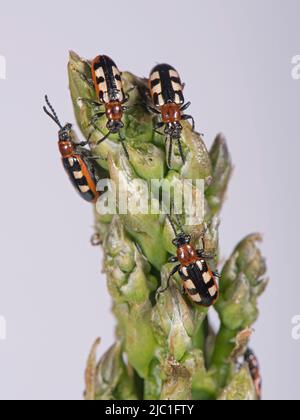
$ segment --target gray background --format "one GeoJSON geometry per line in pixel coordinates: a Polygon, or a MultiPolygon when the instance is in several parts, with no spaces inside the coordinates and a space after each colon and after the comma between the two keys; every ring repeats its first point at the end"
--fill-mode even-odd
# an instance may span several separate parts
{"type": "Polygon", "coordinates": [[[7,81],[0,80],[1,125],[1,217],[0,312],[7,320],[7,341],[0,341],[0,399],[80,399],[83,391],[83,373],[89,348],[97,335],[102,337],[102,353],[113,341],[114,322],[110,312],[110,301],[101,269],[99,252],[89,246],[93,220],[91,207],[80,200],[69,185],[60,163],[56,143],[56,129],[41,111],[44,93],[48,92],[63,121],[74,121],[68,90],[66,67],[69,48],[88,58],[103,52],[113,57],[121,68],[146,76],[154,63],[162,61],[172,63],[180,72],[186,84],[186,98],[192,102],[191,111],[209,146],[218,131],[226,133],[235,165],[235,172],[222,216],[221,239],[223,255],[227,256],[242,237],[253,231],[261,231],[264,235],[263,249],[268,260],[271,283],[266,295],[260,300],[261,315],[252,341],[262,364],[265,399],[300,399],[300,343],[291,339],[291,318],[300,312],[300,284],[297,273],[298,249],[296,235],[299,231],[299,128],[300,82],[291,78],[291,58],[300,52],[300,0],[196,0],[183,2],[174,0],[130,1],[59,1],[43,2],[30,0],[24,1],[1,1],[0,12],[0,53],[7,59],[7,81]]]}

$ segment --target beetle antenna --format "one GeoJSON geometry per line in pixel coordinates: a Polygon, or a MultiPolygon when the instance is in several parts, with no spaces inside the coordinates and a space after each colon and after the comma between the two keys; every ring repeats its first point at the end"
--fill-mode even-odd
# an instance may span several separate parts
{"type": "Polygon", "coordinates": [[[173,208],[173,214],[175,214],[176,220],[179,227],[182,235],[184,235],[185,234],[182,223],[181,222],[178,214],[177,213],[176,214],[174,210],[176,210],[174,205],[173,208]]]}
{"type": "Polygon", "coordinates": [[[175,237],[179,236],[178,235],[176,229],[176,228],[172,219],[169,214],[168,216],[167,214],[167,217],[170,223],[175,234],[175,237]]]}
{"type": "Polygon", "coordinates": [[[45,99],[46,103],[50,109],[50,112],[46,107],[45,105],[43,108],[44,112],[62,129],[63,129],[63,127],[60,122],[58,117],[54,109],[49,100],[47,95],[45,95],[45,99]]]}

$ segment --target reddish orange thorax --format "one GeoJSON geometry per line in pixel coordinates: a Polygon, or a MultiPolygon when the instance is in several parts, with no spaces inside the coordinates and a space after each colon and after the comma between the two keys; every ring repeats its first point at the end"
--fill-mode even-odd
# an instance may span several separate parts
{"type": "Polygon", "coordinates": [[[122,119],[123,115],[123,109],[122,104],[118,101],[113,101],[115,102],[110,102],[106,104],[105,103],[106,113],[106,117],[110,120],[115,121],[119,121],[122,119]]]}
{"type": "Polygon", "coordinates": [[[74,147],[71,141],[59,141],[59,149],[61,154],[63,158],[68,158],[73,156],[74,154],[74,147]]]}
{"type": "Polygon", "coordinates": [[[177,253],[177,257],[179,261],[182,265],[187,266],[196,262],[198,258],[197,255],[196,251],[194,247],[188,244],[187,244],[178,248],[177,253]]]}
{"type": "Polygon", "coordinates": [[[167,103],[161,107],[162,121],[165,123],[169,123],[180,122],[181,118],[181,113],[179,105],[175,103],[167,103]]]}

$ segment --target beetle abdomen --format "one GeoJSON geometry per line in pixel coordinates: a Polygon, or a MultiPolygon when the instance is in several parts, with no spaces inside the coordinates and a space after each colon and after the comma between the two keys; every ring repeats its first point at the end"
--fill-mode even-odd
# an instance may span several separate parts
{"type": "Polygon", "coordinates": [[[200,305],[208,307],[212,305],[216,302],[219,293],[217,284],[212,272],[205,268],[201,262],[197,261],[196,263],[185,266],[187,267],[182,266],[179,271],[180,276],[184,282],[184,287],[192,301],[200,305]]]}
{"type": "Polygon", "coordinates": [[[160,107],[168,103],[175,103],[181,105],[184,103],[183,88],[178,72],[171,66],[167,64],[162,64],[155,66],[150,75],[149,85],[152,98],[155,106],[160,107]]]}
{"type": "Polygon", "coordinates": [[[89,169],[86,163],[83,158],[75,154],[74,156],[67,158],[62,159],[64,167],[69,176],[71,182],[75,188],[79,193],[83,199],[89,202],[95,202],[99,196],[99,194],[96,189],[97,182],[95,178],[89,169]]]}
{"type": "Polygon", "coordinates": [[[95,87],[97,93],[101,102],[106,103],[110,102],[115,101],[123,102],[125,98],[121,76],[120,72],[117,67],[115,63],[112,59],[104,55],[102,55],[95,58],[92,63],[92,74],[95,87]]]}

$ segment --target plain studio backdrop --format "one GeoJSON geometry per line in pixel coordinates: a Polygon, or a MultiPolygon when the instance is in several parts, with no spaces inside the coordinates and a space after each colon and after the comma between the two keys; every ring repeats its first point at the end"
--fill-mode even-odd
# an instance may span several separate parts
{"type": "Polygon", "coordinates": [[[235,168],[221,220],[221,236],[222,256],[228,256],[237,242],[247,234],[258,231],[264,235],[263,251],[267,258],[271,282],[266,293],[259,302],[261,314],[255,328],[252,344],[260,360],[264,381],[264,397],[268,399],[300,399],[300,342],[292,338],[292,318],[300,313],[300,282],[298,278],[299,186],[299,161],[300,145],[299,132],[300,80],[292,76],[292,58],[300,54],[300,0],[159,0],[69,1],[44,2],[29,0],[25,1],[1,1],[0,35],[1,179],[1,208],[0,319],[6,323],[6,340],[0,340],[0,399],[81,399],[84,386],[83,375],[87,356],[95,337],[102,336],[101,354],[114,342],[114,321],[110,311],[111,301],[107,292],[105,276],[101,272],[101,254],[89,244],[93,221],[92,208],[80,199],[72,189],[61,166],[57,146],[57,129],[42,112],[43,96],[48,93],[63,121],[74,121],[69,93],[66,66],[70,49],[89,59],[103,52],[114,58],[122,70],[127,69],[141,76],[147,76],[155,63],[166,62],[176,66],[186,84],[185,97],[192,102],[191,112],[209,147],[218,132],[223,131],[227,137],[235,168]]]}

